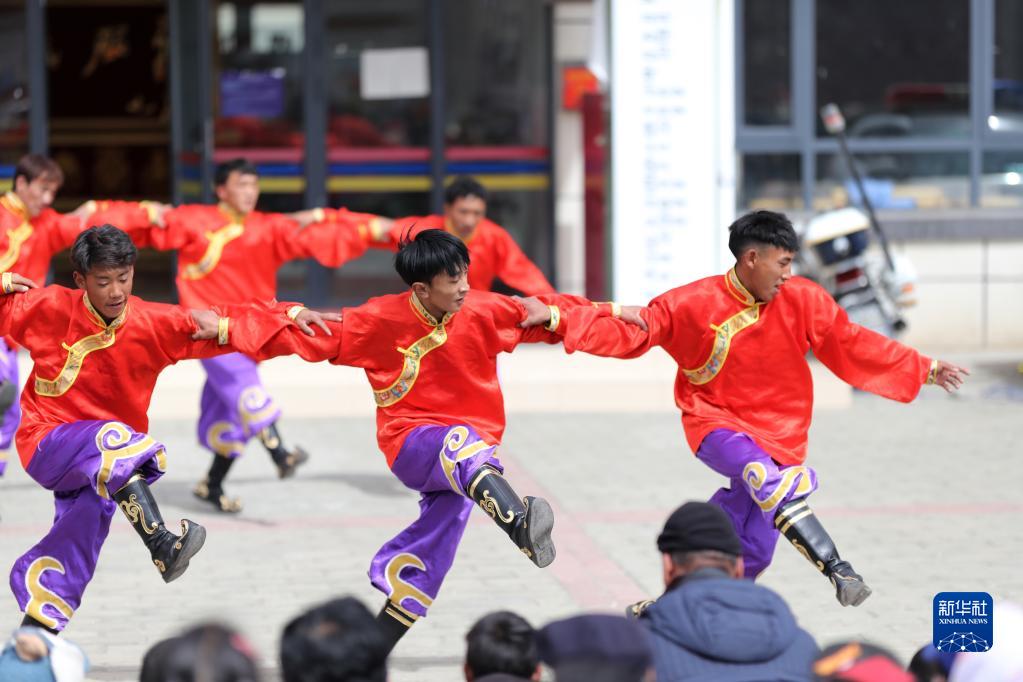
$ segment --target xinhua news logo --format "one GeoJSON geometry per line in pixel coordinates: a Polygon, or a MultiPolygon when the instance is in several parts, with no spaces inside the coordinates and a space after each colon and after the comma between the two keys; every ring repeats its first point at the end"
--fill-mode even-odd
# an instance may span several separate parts
{"type": "Polygon", "coordinates": [[[989,593],[983,592],[941,592],[933,598],[933,645],[938,650],[951,653],[966,652],[986,652],[993,646],[993,600],[989,593]]]}

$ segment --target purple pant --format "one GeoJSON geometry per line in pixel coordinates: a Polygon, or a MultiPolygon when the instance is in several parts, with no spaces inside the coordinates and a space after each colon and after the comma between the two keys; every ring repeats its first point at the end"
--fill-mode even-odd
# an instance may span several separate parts
{"type": "Polygon", "coordinates": [[[100,552],[117,506],[111,497],[139,470],[150,484],[162,476],[166,465],[164,446],[146,434],[136,432],[121,422],[81,421],[55,427],[40,443],[27,467],[28,474],[45,488],[54,492],[55,516],[53,524],[48,534],[14,563],[10,577],[10,585],[21,610],[50,628],[62,631],[79,605],[86,587],[92,578],[100,552]]]}
{"type": "MultiPolygon", "coordinates": [[[[8,451],[20,422],[20,400],[16,399],[14,403],[0,417],[0,477],[4,473],[7,461],[8,451]]],[[[17,351],[9,348],[4,340],[0,336],[0,381],[10,381],[20,389],[17,359],[17,351]]]]}
{"type": "Polygon", "coordinates": [[[248,440],[273,423],[280,417],[280,411],[263,386],[259,376],[257,363],[243,354],[232,353],[200,361],[207,372],[207,380],[204,386],[201,399],[201,413],[198,425],[198,437],[201,444],[215,453],[227,457],[234,458],[241,455],[248,440]]]}
{"type": "Polygon", "coordinates": [[[411,431],[392,466],[392,472],[408,487],[421,493],[419,518],[380,549],[371,562],[369,576],[373,585],[383,592],[413,620],[426,614],[451,566],[474,503],[463,492],[474,474],[485,463],[500,471],[504,471],[495,455],[497,445],[487,444],[470,426],[423,426],[411,431]]]}
{"type": "Polygon", "coordinates": [[[814,470],[804,465],[784,466],[777,463],[746,434],[725,429],[716,429],[706,436],[695,455],[713,470],[730,479],[730,487],[719,489],[709,501],[724,510],[732,520],[743,546],[746,578],[755,578],[770,564],[779,535],[774,523],[774,515],[777,508],[787,502],[807,496],[817,488],[817,476],[814,470]]]}

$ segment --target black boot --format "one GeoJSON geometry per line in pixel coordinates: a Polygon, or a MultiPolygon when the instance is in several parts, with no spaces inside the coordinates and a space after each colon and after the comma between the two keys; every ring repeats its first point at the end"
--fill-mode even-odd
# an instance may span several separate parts
{"type": "Polygon", "coordinates": [[[804,555],[817,569],[830,579],[836,590],[836,597],[843,606],[858,606],[870,596],[871,590],[860,575],[856,573],[848,562],[841,559],[832,539],[807,504],[806,499],[802,498],[785,504],[777,510],[775,517],[775,525],[800,553],[804,555]]]}
{"type": "Polygon", "coordinates": [[[387,645],[387,653],[389,654],[397,643],[410,629],[418,617],[387,600],[376,618],[387,645]]]}
{"type": "Polygon", "coordinates": [[[467,495],[492,517],[527,557],[539,567],[546,567],[554,560],[556,552],[551,536],[554,521],[553,512],[548,502],[542,498],[528,496],[520,499],[505,478],[494,468],[484,465],[477,471],[466,491],[467,495]]]}
{"type": "Polygon", "coordinates": [[[197,484],[192,493],[198,498],[211,504],[221,512],[230,513],[238,513],[243,509],[240,499],[227,497],[223,489],[223,482],[235,459],[215,454],[214,458],[206,479],[197,484]]]}
{"type": "Polygon", "coordinates": [[[17,387],[13,381],[0,381],[0,416],[4,415],[17,399],[17,387]]]}
{"type": "Polygon", "coordinates": [[[58,635],[61,633],[57,630],[49,627],[45,625],[31,616],[26,614],[22,620],[21,627],[36,627],[47,631],[54,635],[58,635]]]}
{"type": "Polygon", "coordinates": [[[285,448],[275,423],[263,429],[259,434],[260,440],[271,456],[278,469],[279,479],[287,478],[294,475],[296,468],[307,461],[309,457],[305,450],[297,446],[291,452],[285,448]]]}
{"type": "Polygon", "coordinates": [[[159,570],[164,581],[169,583],[180,576],[187,569],[190,559],[202,548],[206,533],[204,526],[183,518],[181,524],[182,533],[179,537],[167,530],[156,502],[146,481],[140,474],[135,474],[128,483],[114,494],[114,499],[136,530],[151,554],[153,562],[159,570]]]}

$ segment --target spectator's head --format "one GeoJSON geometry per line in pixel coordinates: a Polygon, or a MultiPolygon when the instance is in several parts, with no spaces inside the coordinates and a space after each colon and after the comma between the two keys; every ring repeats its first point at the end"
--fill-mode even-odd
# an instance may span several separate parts
{"type": "Polygon", "coordinates": [[[450,223],[455,234],[464,239],[469,237],[474,231],[480,220],[484,219],[488,197],[488,193],[481,183],[470,177],[460,176],[447,186],[445,193],[445,217],[450,223]]]}
{"type": "Polygon", "coordinates": [[[110,322],[123,312],[132,291],[134,268],[138,250],[127,233],[109,224],[88,228],[79,234],[72,246],[70,254],[75,284],[86,291],[89,302],[106,321],[110,322]]]}
{"type": "Polygon", "coordinates": [[[864,642],[849,641],[835,644],[824,649],[812,664],[813,680],[818,681],[841,682],[914,682],[913,676],[907,672],[897,658],[889,650],[864,642]]]}
{"type": "Polygon", "coordinates": [[[749,213],[737,219],[729,228],[729,248],[736,259],[736,271],[747,290],[757,301],[768,302],[778,294],[782,285],[792,276],[792,262],[799,248],[798,239],[791,222],[784,214],[763,210],[749,213]]]}
{"type": "Polygon", "coordinates": [[[467,275],[470,260],[468,249],[460,239],[442,230],[428,229],[420,232],[413,238],[406,237],[401,240],[395,259],[395,267],[398,273],[411,288],[416,299],[435,317],[439,319],[445,314],[457,312],[461,307],[469,290],[467,275]]]}
{"type": "Polygon", "coordinates": [[[554,670],[557,682],[639,682],[651,678],[653,661],[652,649],[645,628],[636,621],[613,615],[594,614],[578,616],[550,623],[540,630],[537,637],[541,660],[554,670]]]}
{"type": "Polygon", "coordinates": [[[159,642],[149,649],[143,658],[140,682],[195,682],[199,680],[207,680],[219,682],[258,682],[260,678],[255,655],[252,648],[242,636],[231,628],[212,623],[197,626],[177,636],[159,642]]]}
{"type": "Polygon", "coordinates": [[[506,611],[499,611],[484,616],[471,627],[466,636],[467,645],[465,667],[465,678],[470,682],[486,675],[501,673],[521,679],[539,680],[539,657],[535,630],[526,620],[514,613],[506,611]]]}
{"type": "Polygon", "coordinates": [[[350,596],[332,600],[308,611],[294,619],[284,628],[281,643],[282,682],[385,682],[387,674],[388,645],[375,618],[361,602],[350,596]]]}
{"type": "Polygon", "coordinates": [[[35,627],[23,627],[16,630],[0,650],[0,680],[16,682],[82,682],[88,669],[88,662],[83,652],[74,644],[45,630],[35,627]]]}
{"type": "Polygon", "coordinates": [[[61,168],[53,159],[39,154],[28,154],[20,158],[15,168],[13,183],[13,191],[25,205],[30,217],[37,217],[41,211],[51,205],[64,180],[61,168]]]}
{"type": "Polygon", "coordinates": [[[214,178],[215,188],[218,199],[236,212],[246,214],[256,209],[260,191],[258,171],[254,165],[244,158],[236,158],[217,165],[214,178]]]}
{"type": "Polygon", "coordinates": [[[718,506],[704,502],[687,502],[671,514],[657,540],[658,549],[662,553],[663,575],[665,586],[670,587],[685,576],[699,569],[708,568],[718,569],[735,578],[742,578],[744,573],[741,542],[729,517],[718,506]]]}
{"type": "Polygon", "coordinates": [[[917,682],[946,682],[955,657],[954,653],[940,651],[929,642],[918,650],[909,663],[908,670],[917,682]]]}

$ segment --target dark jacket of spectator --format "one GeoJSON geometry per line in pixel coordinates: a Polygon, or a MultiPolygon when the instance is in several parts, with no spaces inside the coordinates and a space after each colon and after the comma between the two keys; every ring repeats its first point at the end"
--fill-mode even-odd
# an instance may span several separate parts
{"type": "Polygon", "coordinates": [[[653,635],[654,659],[658,682],[678,682],[686,680],[714,680],[718,682],[792,682],[809,680],[811,664],[819,650],[813,638],[799,627],[786,603],[774,592],[751,581],[731,578],[724,571],[713,568],[702,568],[684,577],[641,614],[641,620],[653,635]]]}

